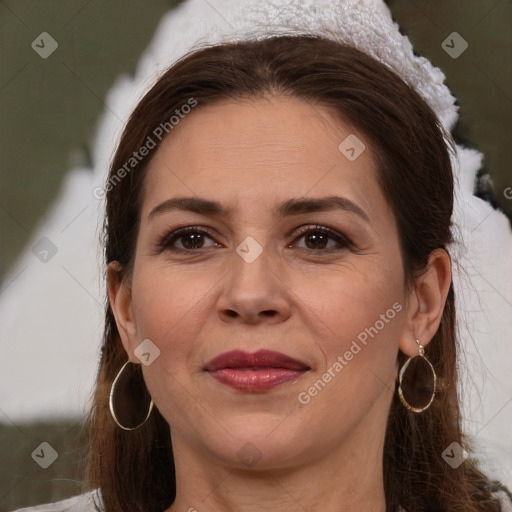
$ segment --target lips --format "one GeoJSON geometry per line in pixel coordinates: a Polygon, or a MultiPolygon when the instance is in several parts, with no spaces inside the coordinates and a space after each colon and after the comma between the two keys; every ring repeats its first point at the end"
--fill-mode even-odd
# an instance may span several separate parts
{"type": "Polygon", "coordinates": [[[208,371],[215,371],[226,368],[239,369],[281,368],[293,370],[305,370],[310,368],[307,365],[297,360],[278,352],[266,350],[261,350],[254,353],[250,353],[238,350],[234,350],[220,355],[209,362],[205,368],[208,371]]]}
{"type": "Polygon", "coordinates": [[[253,353],[236,350],[219,355],[206,365],[205,370],[213,377],[222,383],[239,390],[256,392],[270,389],[278,385],[298,378],[311,368],[304,363],[281,353],[267,350],[263,350],[253,353]]]}

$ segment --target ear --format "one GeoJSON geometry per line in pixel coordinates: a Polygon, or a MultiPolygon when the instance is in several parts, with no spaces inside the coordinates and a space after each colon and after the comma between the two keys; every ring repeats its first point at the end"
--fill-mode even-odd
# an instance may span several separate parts
{"type": "Polygon", "coordinates": [[[448,252],[443,249],[436,249],[430,255],[425,272],[416,279],[416,283],[409,297],[407,312],[408,316],[406,334],[400,339],[399,349],[410,357],[418,354],[417,338],[423,347],[429,343],[437,331],[439,327],[451,282],[451,260],[448,252]]]}
{"type": "Polygon", "coordinates": [[[130,360],[135,363],[140,363],[133,352],[137,345],[138,336],[132,308],[132,298],[131,289],[128,283],[121,279],[121,263],[114,261],[108,264],[107,273],[107,283],[109,302],[114,315],[121,340],[130,360]]]}

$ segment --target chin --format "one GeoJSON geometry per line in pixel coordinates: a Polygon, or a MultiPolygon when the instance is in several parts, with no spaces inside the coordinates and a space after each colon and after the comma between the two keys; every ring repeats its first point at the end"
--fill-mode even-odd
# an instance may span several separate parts
{"type": "Polygon", "coordinates": [[[261,470],[282,469],[299,464],[304,458],[308,448],[303,441],[311,438],[311,432],[301,432],[294,431],[294,425],[290,424],[283,428],[277,427],[283,418],[278,422],[274,420],[270,425],[267,417],[258,419],[256,414],[242,416],[238,422],[222,423],[226,430],[220,429],[223,434],[221,438],[214,440],[210,438],[208,442],[210,451],[227,465],[241,469],[261,470]]]}

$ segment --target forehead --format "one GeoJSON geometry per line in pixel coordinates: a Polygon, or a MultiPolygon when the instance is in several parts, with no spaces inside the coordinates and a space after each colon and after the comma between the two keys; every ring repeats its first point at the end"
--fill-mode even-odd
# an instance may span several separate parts
{"type": "Polygon", "coordinates": [[[338,192],[361,205],[371,215],[388,208],[377,183],[377,176],[370,143],[362,134],[336,116],[326,107],[290,97],[273,96],[271,97],[224,101],[203,107],[199,106],[179,122],[157,150],[148,169],[142,216],[147,215],[153,205],[172,196],[195,195],[217,199],[228,205],[241,204],[265,204],[294,197],[328,195],[338,192]]]}

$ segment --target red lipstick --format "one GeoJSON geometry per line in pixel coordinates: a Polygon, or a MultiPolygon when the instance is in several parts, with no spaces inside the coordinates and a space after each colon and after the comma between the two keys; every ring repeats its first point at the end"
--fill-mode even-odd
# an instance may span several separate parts
{"type": "Polygon", "coordinates": [[[256,392],[267,390],[281,384],[298,378],[311,368],[304,363],[279,352],[264,350],[253,353],[236,350],[219,355],[206,365],[205,370],[213,377],[222,383],[241,391],[256,392]]]}

